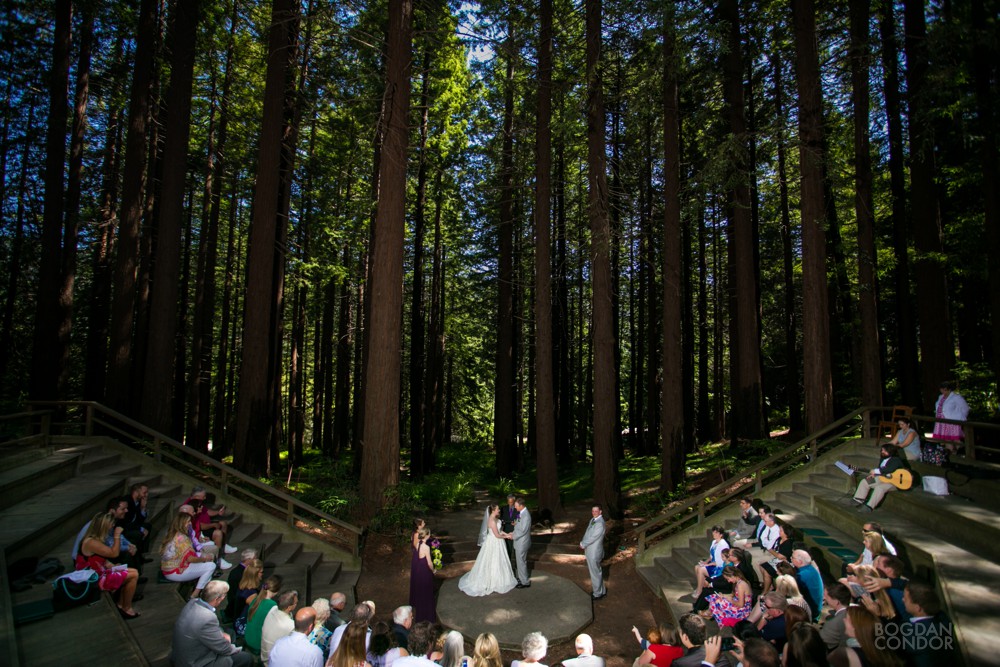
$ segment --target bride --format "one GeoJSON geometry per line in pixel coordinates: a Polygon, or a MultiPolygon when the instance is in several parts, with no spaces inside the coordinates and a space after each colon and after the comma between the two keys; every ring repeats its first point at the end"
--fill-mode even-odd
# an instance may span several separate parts
{"type": "Polygon", "coordinates": [[[513,574],[509,556],[504,541],[504,534],[498,529],[499,506],[491,504],[486,510],[480,534],[481,549],[471,570],[459,580],[459,589],[468,595],[475,597],[488,595],[495,592],[504,594],[515,588],[517,582],[513,574]]]}

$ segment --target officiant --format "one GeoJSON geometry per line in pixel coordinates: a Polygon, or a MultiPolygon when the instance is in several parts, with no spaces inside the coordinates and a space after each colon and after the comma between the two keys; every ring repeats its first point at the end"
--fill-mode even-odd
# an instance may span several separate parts
{"type": "MultiPolygon", "coordinates": [[[[500,514],[501,524],[501,530],[505,533],[512,533],[517,518],[519,514],[518,510],[514,506],[516,495],[512,493],[507,495],[507,504],[501,508],[500,514]]],[[[513,541],[509,540],[505,540],[506,547],[510,558],[512,562],[512,567],[514,567],[513,541]]]]}

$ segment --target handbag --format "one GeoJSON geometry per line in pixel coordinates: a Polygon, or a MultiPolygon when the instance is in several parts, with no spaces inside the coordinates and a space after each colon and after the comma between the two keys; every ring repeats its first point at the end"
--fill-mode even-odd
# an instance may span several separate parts
{"type": "Polygon", "coordinates": [[[91,571],[90,576],[82,581],[76,581],[68,575],[56,579],[53,583],[53,594],[52,605],[56,612],[94,603],[99,600],[101,591],[98,585],[99,579],[98,573],[91,571]]]}

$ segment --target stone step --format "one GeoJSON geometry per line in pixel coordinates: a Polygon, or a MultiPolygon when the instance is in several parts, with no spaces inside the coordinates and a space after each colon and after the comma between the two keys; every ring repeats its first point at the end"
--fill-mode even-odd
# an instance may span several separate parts
{"type": "Polygon", "coordinates": [[[103,474],[104,470],[111,468],[119,464],[121,460],[120,456],[116,454],[96,453],[91,452],[83,456],[78,467],[78,471],[81,475],[90,473],[99,474],[103,474]]]}
{"type": "Polygon", "coordinates": [[[73,478],[32,496],[4,511],[4,522],[0,526],[0,547],[5,550],[7,563],[11,564],[20,558],[44,554],[64,540],[66,534],[75,535],[79,528],[97,512],[103,510],[107,501],[123,492],[123,479],[89,476],[73,478]]]}
{"type": "Polygon", "coordinates": [[[69,479],[75,475],[77,465],[80,459],[80,455],[58,453],[39,460],[29,462],[0,472],[0,511],[13,506],[39,489],[49,488],[69,479]]]}

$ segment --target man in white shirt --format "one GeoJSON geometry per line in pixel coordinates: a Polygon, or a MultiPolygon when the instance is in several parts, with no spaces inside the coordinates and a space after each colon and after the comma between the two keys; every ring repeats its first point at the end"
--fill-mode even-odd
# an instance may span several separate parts
{"type": "Polygon", "coordinates": [[[295,628],[292,613],[297,605],[298,599],[297,591],[292,590],[283,593],[278,597],[276,606],[269,611],[263,623],[261,639],[261,660],[264,665],[268,665],[270,652],[277,641],[293,632],[295,628]]]}
{"type": "Polygon", "coordinates": [[[563,667],[605,667],[605,661],[603,658],[593,655],[594,650],[593,641],[590,635],[583,633],[576,637],[575,642],[575,649],[578,657],[562,660],[563,667]]]}
{"type": "Polygon", "coordinates": [[[269,655],[269,667],[323,667],[324,662],[322,649],[309,641],[308,635],[312,631],[316,617],[316,610],[311,607],[304,607],[295,614],[294,621],[294,632],[276,641],[269,655]]]}
{"type": "MultiPolygon", "coordinates": [[[[347,623],[341,625],[334,630],[330,640],[329,655],[333,655],[339,646],[348,625],[355,622],[368,626],[375,614],[375,606],[373,601],[365,601],[356,605],[352,611],[350,619],[347,623]]],[[[372,628],[368,627],[366,635],[366,649],[370,641],[372,628]]]]}

